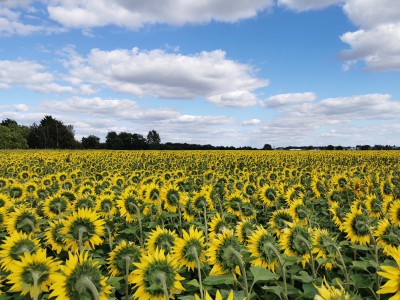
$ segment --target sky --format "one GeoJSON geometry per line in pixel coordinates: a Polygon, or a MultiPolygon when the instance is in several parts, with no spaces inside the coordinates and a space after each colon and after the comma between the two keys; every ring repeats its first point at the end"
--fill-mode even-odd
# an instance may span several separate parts
{"type": "Polygon", "coordinates": [[[146,137],[149,130],[157,130],[163,142],[181,142],[241,147],[246,146],[262,148],[265,143],[277,147],[283,146],[330,145],[354,146],[367,144],[400,145],[400,0],[126,0],[0,0],[0,119],[11,118],[24,125],[38,124],[45,115],[51,115],[67,125],[74,125],[76,140],[89,135],[97,135],[103,142],[109,131],[138,133],[146,137]]]}

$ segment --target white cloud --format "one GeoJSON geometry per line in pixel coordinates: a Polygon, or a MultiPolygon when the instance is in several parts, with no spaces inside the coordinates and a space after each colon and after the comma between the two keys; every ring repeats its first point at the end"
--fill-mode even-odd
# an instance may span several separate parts
{"type": "Polygon", "coordinates": [[[33,33],[45,29],[41,26],[34,25],[28,24],[24,24],[20,19],[20,13],[5,7],[0,7],[0,35],[28,35],[33,33]]]}
{"type": "Polygon", "coordinates": [[[175,53],[168,53],[158,49],[149,51],[141,51],[136,48],[129,50],[122,49],[110,51],[104,51],[97,49],[92,49],[87,58],[80,57],[75,53],[68,52],[69,57],[65,64],[70,70],[70,81],[78,83],[88,83],[107,87],[119,92],[127,93],[137,96],[148,96],[171,99],[193,99],[199,97],[205,97],[211,102],[221,106],[235,106],[242,107],[256,104],[256,97],[252,91],[268,85],[267,80],[257,78],[254,74],[255,70],[252,66],[227,59],[224,51],[218,50],[207,52],[203,52],[193,55],[183,55],[175,53]]]}
{"type": "Polygon", "coordinates": [[[255,126],[260,124],[261,122],[261,120],[257,119],[252,119],[248,120],[244,121],[243,120],[242,125],[247,126],[255,126]]]}
{"type": "Polygon", "coordinates": [[[340,58],[350,62],[352,61],[363,60],[366,64],[368,70],[400,70],[400,22],[396,24],[385,24],[369,30],[360,30],[353,32],[348,32],[341,36],[341,40],[351,46],[351,49],[342,51],[340,58]]]}
{"type": "Polygon", "coordinates": [[[49,17],[67,27],[80,28],[87,28],[112,24],[129,28],[136,29],[148,24],[153,24],[162,23],[176,25],[181,25],[189,23],[207,23],[213,21],[232,22],[253,17],[257,15],[257,13],[273,6],[274,0],[250,0],[246,1],[238,0],[221,0],[217,1],[211,0],[198,1],[194,0],[171,0],[157,1],[137,0],[133,1],[125,0],[104,0],[90,1],[70,0],[52,0],[48,8],[49,17]]]}
{"type": "Polygon", "coordinates": [[[50,101],[42,101],[40,106],[42,110],[50,111],[54,111],[62,113],[67,113],[100,117],[107,118],[121,118],[125,120],[154,120],[152,121],[174,118],[180,116],[177,112],[168,108],[150,109],[139,107],[137,103],[134,101],[126,99],[104,99],[97,97],[91,98],[74,97],[66,100],[50,101]]]}
{"type": "Polygon", "coordinates": [[[262,106],[273,107],[278,107],[288,105],[290,105],[315,101],[316,97],[315,93],[309,92],[306,92],[302,93],[294,93],[280,94],[272,96],[265,100],[259,102],[262,106]]]}
{"type": "Polygon", "coordinates": [[[353,23],[364,28],[374,28],[380,25],[384,24],[395,23],[399,22],[400,18],[400,6],[398,0],[379,0],[377,3],[377,0],[347,0],[343,7],[345,12],[353,23]]]}
{"type": "Polygon", "coordinates": [[[50,73],[45,71],[45,67],[33,61],[20,61],[0,60],[0,88],[10,88],[14,85],[20,85],[41,93],[55,93],[74,92],[73,88],[69,86],[63,86],[54,82],[55,80],[54,76],[50,73]]]}
{"type": "Polygon", "coordinates": [[[18,104],[14,105],[15,110],[20,111],[28,111],[29,109],[29,107],[25,104],[18,104]]]}
{"type": "Polygon", "coordinates": [[[355,145],[355,143],[384,143],[383,140],[393,135],[388,131],[369,131],[368,129],[371,124],[382,124],[384,128],[399,127],[398,117],[400,113],[400,101],[393,100],[390,95],[384,94],[367,94],[347,97],[329,98],[318,101],[288,106],[279,107],[280,114],[264,123],[261,131],[266,140],[275,145],[305,145],[315,143],[320,145],[346,143],[349,145],[355,145]],[[354,128],[363,128],[364,123],[364,130],[357,130],[354,128]],[[332,140],[327,140],[328,136],[332,140]],[[322,140],[317,137],[325,138],[322,140]]]}
{"type": "Polygon", "coordinates": [[[360,61],[364,62],[368,70],[378,71],[393,70],[400,70],[400,6],[398,0],[381,0],[378,4],[376,0],[346,0],[343,10],[354,24],[360,26],[359,30],[352,32],[347,32],[341,36],[341,40],[349,45],[350,49],[342,51],[340,57],[344,61],[344,69],[347,70],[349,66],[355,62],[360,61]]]}
{"type": "Polygon", "coordinates": [[[297,11],[305,11],[310,10],[321,9],[335,4],[339,4],[343,2],[345,0],[278,0],[278,5],[285,6],[289,8],[290,9],[297,11]]]}

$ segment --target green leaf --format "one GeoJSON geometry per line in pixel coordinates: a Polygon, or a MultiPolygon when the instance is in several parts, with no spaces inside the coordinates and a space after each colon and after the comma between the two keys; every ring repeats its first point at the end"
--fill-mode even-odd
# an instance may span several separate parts
{"type": "Polygon", "coordinates": [[[254,266],[253,265],[250,269],[250,270],[254,277],[254,283],[260,281],[268,281],[275,280],[279,279],[280,276],[272,272],[265,268],[254,266]]]}
{"type": "Polygon", "coordinates": [[[197,279],[194,279],[186,283],[189,285],[196,286],[194,287],[199,287],[199,283],[197,279]]]}
{"type": "Polygon", "coordinates": [[[350,277],[351,281],[353,281],[356,289],[361,288],[368,288],[373,286],[375,281],[371,280],[371,275],[367,274],[352,274],[350,277]]]}
{"type": "Polygon", "coordinates": [[[370,247],[365,245],[356,245],[352,244],[351,246],[350,244],[350,247],[356,250],[366,251],[370,250],[370,247]]]}
{"type": "Polygon", "coordinates": [[[299,275],[293,275],[292,277],[293,279],[298,280],[304,283],[309,283],[314,281],[313,277],[310,275],[305,271],[301,271],[300,270],[299,275]]]}
{"type": "Polygon", "coordinates": [[[353,261],[352,263],[352,267],[356,269],[360,269],[365,271],[369,271],[366,269],[371,266],[369,262],[367,261],[353,261]]]}
{"type": "Polygon", "coordinates": [[[229,284],[228,285],[235,283],[235,279],[232,274],[224,274],[226,275],[214,276],[210,276],[206,277],[203,281],[204,284],[209,285],[229,284]]]}
{"type": "Polygon", "coordinates": [[[303,286],[303,291],[302,297],[306,299],[314,299],[315,295],[317,294],[317,290],[312,283],[304,283],[303,286]]]}
{"type": "Polygon", "coordinates": [[[263,286],[262,289],[266,290],[266,291],[274,294],[279,296],[280,297],[283,292],[283,288],[279,286],[273,285],[275,286],[263,286]]]}

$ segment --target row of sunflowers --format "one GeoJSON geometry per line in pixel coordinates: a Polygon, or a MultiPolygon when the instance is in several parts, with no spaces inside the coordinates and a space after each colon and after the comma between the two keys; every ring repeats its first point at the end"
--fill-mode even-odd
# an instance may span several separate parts
{"type": "Polygon", "coordinates": [[[400,153],[393,151],[344,152],[232,151],[0,151],[0,299],[126,299],[180,299],[185,300],[238,299],[400,299],[400,153]]]}

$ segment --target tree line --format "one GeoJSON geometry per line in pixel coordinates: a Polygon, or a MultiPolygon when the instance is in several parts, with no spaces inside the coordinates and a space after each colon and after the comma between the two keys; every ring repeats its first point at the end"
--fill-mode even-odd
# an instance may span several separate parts
{"type": "MultiPolygon", "coordinates": [[[[101,149],[124,150],[258,150],[248,146],[236,148],[232,146],[215,146],[208,144],[204,145],[183,143],[161,143],[161,138],[157,131],[153,130],[149,131],[146,137],[141,134],[136,133],[122,132],[118,133],[114,131],[108,132],[104,143],[100,142],[100,138],[94,135],[90,135],[82,138],[80,142],[75,139],[75,132],[72,125],[67,125],[51,116],[47,115],[38,123],[34,123],[30,126],[20,125],[14,120],[8,118],[0,122],[0,149],[101,149]]],[[[355,148],[329,145],[320,147],[308,146],[303,146],[299,147],[293,146],[275,148],[281,150],[387,150],[398,150],[399,147],[387,145],[357,145],[355,148]]],[[[265,144],[262,150],[274,150],[270,144],[265,144]]]]}
{"type": "Polygon", "coordinates": [[[100,142],[100,138],[94,135],[90,135],[86,137],[82,137],[81,141],[75,140],[75,132],[72,125],[67,125],[51,116],[47,115],[38,123],[34,123],[28,126],[18,124],[15,120],[9,119],[3,120],[0,124],[0,149],[101,149],[124,150],[210,150],[217,149],[221,150],[248,149],[257,149],[250,147],[243,147],[239,148],[231,147],[192,144],[184,143],[161,143],[161,138],[157,131],[153,130],[149,131],[146,137],[141,134],[136,133],[122,132],[118,133],[114,131],[108,132],[104,143],[100,142]]]}

